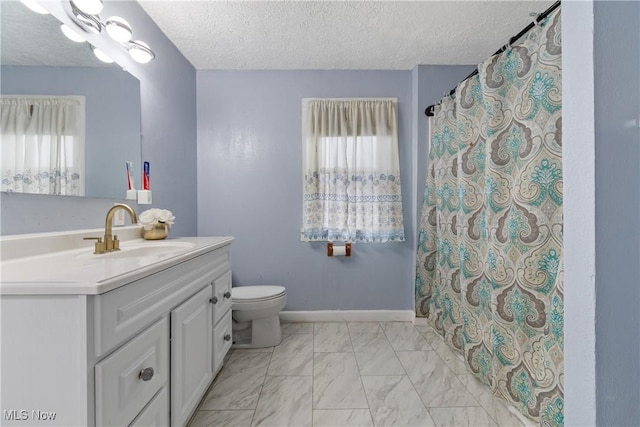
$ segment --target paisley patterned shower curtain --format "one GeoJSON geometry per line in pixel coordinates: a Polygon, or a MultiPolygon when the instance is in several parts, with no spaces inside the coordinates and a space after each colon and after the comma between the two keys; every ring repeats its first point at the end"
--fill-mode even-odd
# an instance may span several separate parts
{"type": "Polygon", "coordinates": [[[563,265],[562,261],[563,221],[560,12],[559,8],[532,30],[517,44],[479,65],[479,74],[459,85],[454,96],[443,99],[431,124],[431,149],[419,231],[416,288],[416,309],[418,317],[425,317],[452,348],[462,354],[468,367],[499,396],[514,404],[524,415],[545,425],[563,425],[563,265]]]}

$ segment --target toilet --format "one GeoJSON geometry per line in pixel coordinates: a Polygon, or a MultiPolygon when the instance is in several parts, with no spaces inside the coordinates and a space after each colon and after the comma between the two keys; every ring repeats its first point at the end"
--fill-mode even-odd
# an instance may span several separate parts
{"type": "Polygon", "coordinates": [[[233,348],[255,348],[275,346],[280,344],[282,337],[279,316],[279,312],[285,307],[287,300],[286,289],[281,286],[245,286],[232,288],[233,348]]]}

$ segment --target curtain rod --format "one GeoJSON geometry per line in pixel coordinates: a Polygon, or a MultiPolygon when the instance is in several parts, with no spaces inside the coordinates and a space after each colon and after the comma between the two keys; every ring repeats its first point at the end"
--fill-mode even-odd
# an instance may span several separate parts
{"type": "MultiPolygon", "coordinates": [[[[494,56],[503,52],[510,46],[518,40],[530,30],[535,27],[537,23],[538,23],[544,19],[556,9],[560,6],[561,2],[562,1],[558,0],[542,13],[537,16],[537,18],[515,36],[510,38],[508,44],[502,47],[491,56],[494,56]]],[[[425,113],[426,116],[430,117],[434,116],[434,110],[436,103],[426,108],[425,113]]],[[[478,74],[478,69],[476,68],[472,73],[462,80],[459,84],[478,74]]],[[[449,96],[455,94],[456,87],[449,92],[449,96]]]]}

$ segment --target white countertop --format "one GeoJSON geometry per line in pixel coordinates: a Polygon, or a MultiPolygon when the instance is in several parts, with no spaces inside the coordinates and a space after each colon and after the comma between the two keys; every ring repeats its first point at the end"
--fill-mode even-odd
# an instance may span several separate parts
{"type": "MultiPolygon", "coordinates": [[[[3,249],[0,276],[0,295],[69,294],[82,294],[91,295],[104,293],[141,278],[165,269],[231,243],[234,237],[194,237],[168,238],[162,241],[146,241],[140,238],[123,240],[121,244],[123,250],[132,245],[138,246],[158,242],[183,242],[186,246],[175,253],[138,256],[109,257],[109,255],[93,255],[93,243],[83,243],[81,247],[70,248],[62,245],[62,250],[36,254],[32,256],[23,256],[25,251],[20,247],[21,256],[12,256],[16,251],[8,250],[9,244],[15,245],[15,240],[19,240],[20,236],[12,236],[3,239],[3,249]]],[[[45,240],[38,239],[36,235],[24,236],[33,243],[47,246],[45,239],[55,241],[55,233],[43,233],[45,240]]],[[[83,235],[97,235],[94,230],[83,230],[73,234],[83,235]]]]}

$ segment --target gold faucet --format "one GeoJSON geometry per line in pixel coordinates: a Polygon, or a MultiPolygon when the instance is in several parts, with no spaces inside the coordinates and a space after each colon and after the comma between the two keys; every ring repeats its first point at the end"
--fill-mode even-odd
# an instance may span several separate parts
{"type": "Polygon", "coordinates": [[[112,207],[111,207],[107,213],[105,223],[104,246],[105,252],[115,251],[120,250],[119,245],[119,241],[117,235],[112,237],[112,227],[113,217],[115,213],[118,209],[123,209],[129,213],[131,220],[132,224],[137,224],[137,216],[134,210],[129,205],[123,204],[116,204],[112,207]]]}
{"type": "Polygon", "coordinates": [[[94,254],[101,254],[107,252],[116,251],[120,250],[117,235],[112,235],[112,229],[113,217],[118,209],[123,209],[129,213],[132,224],[137,223],[137,216],[134,210],[129,205],[123,204],[116,204],[110,208],[106,215],[104,241],[99,237],[85,237],[84,240],[89,240],[96,239],[94,254]]]}

